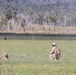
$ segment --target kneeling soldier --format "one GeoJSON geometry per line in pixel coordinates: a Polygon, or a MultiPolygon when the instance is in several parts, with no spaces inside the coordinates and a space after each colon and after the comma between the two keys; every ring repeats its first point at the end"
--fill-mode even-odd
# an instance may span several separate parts
{"type": "Polygon", "coordinates": [[[52,52],[51,50],[49,57],[50,55],[50,59],[53,59],[58,60],[61,56],[61,52],[59,48],[57,47],[56,43],[52,43],[53,49],[52,47],[52,52]]]}

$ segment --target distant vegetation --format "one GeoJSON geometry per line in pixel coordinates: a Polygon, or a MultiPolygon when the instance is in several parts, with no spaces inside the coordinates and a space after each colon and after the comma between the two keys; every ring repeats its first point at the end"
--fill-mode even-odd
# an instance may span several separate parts
{"type": "MultiPolygon", "coordinates": [[[[76,2],[75,0],[71,1],[72,0],[65,0],[67,1],[63,0],[0,0],[0,31],[11,32],[21,32],[21,31],[25,32],[29,30],[30,32],[32,28],[33,32],[35,30],[40,30],[38,29],[40,28],[36,29],[38,28],[35,29],[35,27],[32,27],[33,25],[38,26],[38,27],[43,26],[43,27],[44,31],[48,25],[49,27],[54,26],[71,26],[75,27],[76,25],[76,2]],[[44,27],[45,24],[46,27],[44,27]]],[[[50,30],[49,32],[51,32],[50,30]]]]}

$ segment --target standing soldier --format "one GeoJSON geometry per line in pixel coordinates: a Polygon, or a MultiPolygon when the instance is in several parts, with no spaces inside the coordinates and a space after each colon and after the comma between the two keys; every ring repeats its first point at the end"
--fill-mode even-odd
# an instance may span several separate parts
{"type": "Polygon", "coordinates": [[[49,54],[51,61],[53,59],[58,60],[61,56],[61,52],[59,48],[58,48],[56,43],[52,43],[52,49],[50,53],[50,56],[49,54]]]}

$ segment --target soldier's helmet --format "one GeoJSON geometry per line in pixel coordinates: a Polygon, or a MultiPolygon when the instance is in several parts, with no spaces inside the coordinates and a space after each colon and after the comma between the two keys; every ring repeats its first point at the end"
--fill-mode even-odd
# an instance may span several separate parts
{"type": "Polygon", "coordinates": [[[54,41],[52,44],[52,46],[56,46],[57,45],[54,41]]]}

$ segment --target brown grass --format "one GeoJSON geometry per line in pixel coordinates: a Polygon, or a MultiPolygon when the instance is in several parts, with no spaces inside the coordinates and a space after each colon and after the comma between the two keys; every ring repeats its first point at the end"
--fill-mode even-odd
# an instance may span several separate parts
{"type": "Polygon", "coordinates": [[[30,25],[27,27],[26,25],[25,30],[25,32],[23,29],[19,29],[18,31],[18,29],[14,30],[8,30],[10,31],[6,30],[0,31],[0,33],[37,33],[50,34],[76,34],[76,27],[71,27],[73,26],[68,27],[56,26],[52,26],[44,25],[40,25],[32,24],[34,25],[30,25]]]}

